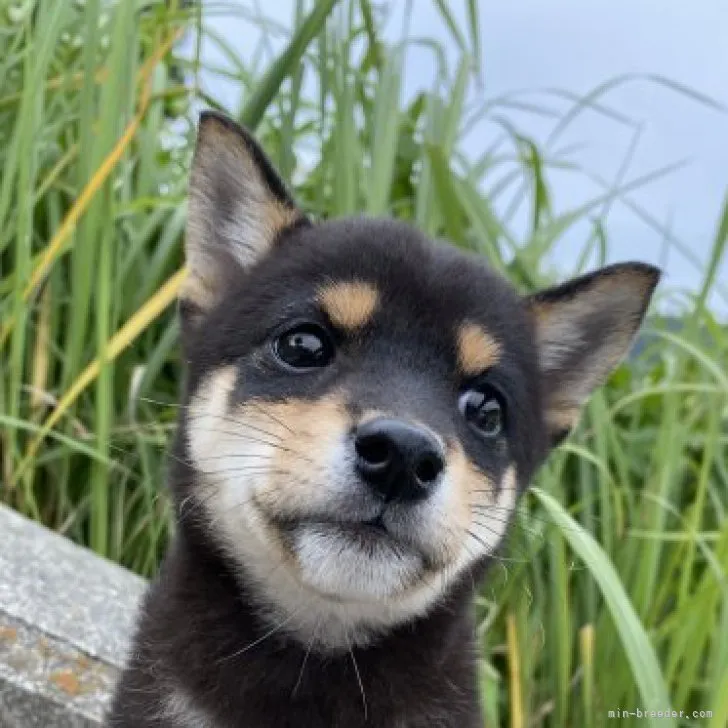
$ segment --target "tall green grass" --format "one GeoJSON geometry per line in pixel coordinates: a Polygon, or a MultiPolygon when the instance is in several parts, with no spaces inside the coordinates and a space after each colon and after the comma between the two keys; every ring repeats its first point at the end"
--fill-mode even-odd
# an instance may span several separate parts
{"type": "MultiPolygon", "coordinates": [[[[603,183],[604,194],[576,209],[555,215],[550,204],[548,175],[555,168],[586,174],[557,149],[560,135],[583,112],[626,118],[607,103],[617,80],[580,99],[564,93],[547,154],[508,122],[509,110],[551,113],[526,97],[489,98],[481,93],[478,2],[465,3],[468,25],[459,27],[450,3],[434,2],[459,54],[453,65],[435,39],[410,39],[405,26],[398,44],[384,42],[381,6],[362,0],[299,1],[291,37],[259,14],[255,2],[236,6],[261,29],[259,44],[245,62],[215,34],[197,8],[185,2],[98,1],[42,3],[27,0],[0,6],[0,284],[0,488],[3,502],[145,575],[153,574],[168,538],[169,508],[164,489],[165,453],[174,425],[180,368],[173,300],[181,279],[186,174],[197,108],[224,105],[199,86],[202,71],[225,74],[243,101],[228,111],[253,127],[310,212],[322,218],[353,213],[394,215],[483,255],[525,292],[550,281],[548,262],[555,245],[585,217],[594,222],[573,272],[605,257],[609,246],[607,214],[620,201],[655,226],[659,225],[630,195],[670,167],[630,182],[603,183]],[[437,69],[434,84],[405,100],[402,89],[407,56],[415,44],[431,53],[437,69]],[[501,125],[502,136],[474,157],[464,157],[459,141],[481,117],[501,125]],[[236,70],[202,69],[198,38],[218,44],[236,70]],[[530,230],[519,237],[499,201],[529,209],[530,230]],[[194,52],[181,54],[176,43],[184,33],[194,52]]],[[[716,225],[714,249],[698,294],[681,298],[678,325],[652,315],[643,349],[590,402],[578,432],[555,454],[522,504],[508,557],[493,573],[478,602],[482,690],[489,725],[594,727],[611,724],[608,709],[713,710],[713,718],[647,719],[648,724],[723,727],[728,723],[728,333],[707,307],[728,238],[728,205],[716,225]]],[[[232,9],[210,2],[208,14],[232,9]]],[[[635,717],[620,724],[645,725],[635,717]]]]}

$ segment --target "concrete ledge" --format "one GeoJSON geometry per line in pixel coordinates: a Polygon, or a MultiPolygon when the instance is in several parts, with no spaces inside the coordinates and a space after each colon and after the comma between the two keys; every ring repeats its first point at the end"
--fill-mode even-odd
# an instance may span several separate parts
{"type": "Polygon", "coordinates": [[[114,684],[123,664],[139,601],[146,585],[144,580],[131,573],[0,505],[0,728],[83,728],[100,725],[114,684]]]}

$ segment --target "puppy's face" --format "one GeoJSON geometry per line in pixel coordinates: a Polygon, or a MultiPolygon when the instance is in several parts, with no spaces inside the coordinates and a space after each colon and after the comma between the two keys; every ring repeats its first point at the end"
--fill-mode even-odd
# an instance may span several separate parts
{"type": "Polygon", "coordinates": [[[177,495],[183,528],[186,501],[193,501],[207,535],[254,587],[262,610],[285,622],[293,633],[329,646],[366,640],[374,633],[424,613],[473,566],[488,558],[499,546],[519,495],[550,446],[571,429],[583,401],[624,355],[642,317],[657,278],[656,270],[636,263],[613,267],[526,300],[476,259],[426,239],[409,227],[391,222],[353,219],[312,225],[296,207],[260,150],[244,131],[218,116],[204,115],[191,180],[187,245],[189,276],[181,304],[190,378],[179,443],[192,475],[177,495]]]}

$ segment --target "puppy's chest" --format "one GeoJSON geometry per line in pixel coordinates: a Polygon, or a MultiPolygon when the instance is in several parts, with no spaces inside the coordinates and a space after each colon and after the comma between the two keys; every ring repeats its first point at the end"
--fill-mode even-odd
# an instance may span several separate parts
{"type": "Polygon", "coordinates": [[[437,675],[427,689],[420,683],[419,676],[402,672],[387,679],[382,675],[367,675],[363,667],[359,675],[339,666],[313,677],[313,686],[305,679],[295,692],[289,686],[275,685],[275,675],[270,675],[273,681],[258,689],[232,695],[210,695],[193,698],[179,690],[170,702],[178,707],[170,724],[182,728],[329,728],[466,728],[478,725],[472,693],[437,675]]]}
{"type": "Polygon", "coordinates": [[[433,706],[428,709],[421,705],[408,710],[396,709],[391,712],[385,710],[376,714],[370,708],[365,714],[362,706],[353,710],[347,709],[337,710],[331,705],[316,705],[297,702],[287,702],[283,696],[277,705],[254,706],[238,711],[221,710],[214,717],[198,709],[193,709],[177,713],[170,727],[181,728],[299,728],[303,726],[310,728],[466,728],[477,723],[463,723],[462,719],[456,720],[446,708],[433,706]]]}

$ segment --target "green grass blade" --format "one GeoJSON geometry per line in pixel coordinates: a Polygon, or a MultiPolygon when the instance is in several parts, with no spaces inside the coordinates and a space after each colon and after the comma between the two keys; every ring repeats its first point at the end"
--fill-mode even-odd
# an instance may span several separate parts
{"type": "Polygon", "coordinates": [[[284,80],[295,71],[312,41],[319,35],[338,0],[317,0],[314,8],[298,28],[283,51],[258,83],[250,98],[246,100],[239,117],[241,123],[251,130],[256,129],[268,108],[275,98],[284,80]]]}
{"type": "MultiPolygon", "coordinates": [[[[613,565],[591,534],[584,529],[566,512],[561,504],[545,491],[535,487],[534,493],[573,550],[583,561],[598,584],[613,619],[645,707],[650,710],[663,711],[671,704],[654,648],[641,623],[613,565]]],[[[649,719],[648,725],[677,728],[677,723],[670,719],[649,719]]]]}

